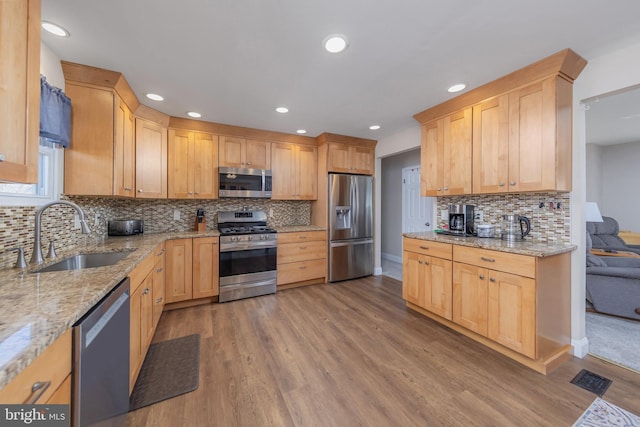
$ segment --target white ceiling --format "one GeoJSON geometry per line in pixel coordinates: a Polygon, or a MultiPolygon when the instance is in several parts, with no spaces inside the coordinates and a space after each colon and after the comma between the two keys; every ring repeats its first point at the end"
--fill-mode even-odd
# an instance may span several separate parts
{"type": "Polygon", "coordinates": [[[61,59],[122,72],[142,102],[169,115],[180,117],[193,110],[203,113],[202,120],[291,133],[303,127],[313,137],[325,131],[380,140],[414,123],[412,115],[453,97],[445,89],[455,82],[467,82],[469,90],[568,47],[589,60],[623,44],[640,39],[640,0],[542,0],[525,2],[509,0],[474,1],[470,0],[184,0],[180,1],[138,0],[42,0],[42,18],[59,24],[71,31],[71,38],[62,39],[43,32],[43,40],[61,59]],[[348,35],[350,46],[341,54],[329,54],[321,48],[323,37],[336,33],[348,35]],[[159,104],[143,97],[148,92],[162,94],[166,100],[159,104]],[[291,110],[286,116],[273,111],[280,104],[291,110]],[[368,130],[370,124],[381,124],[380,131],[368,130]]]}
{"type": "Polygon", "coordinates": [[[586,142],[601,145],[610,145],[636,142],[640,144],[640,87],[634,87],[617,93],[592,99],[585,103],[587,107],[586,113],[586,142]]]}

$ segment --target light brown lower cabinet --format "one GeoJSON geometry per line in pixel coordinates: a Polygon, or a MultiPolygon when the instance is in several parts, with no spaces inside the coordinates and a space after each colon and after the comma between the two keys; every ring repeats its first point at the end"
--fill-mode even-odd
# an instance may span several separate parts
{"type": "Polygon", "coordinates": [[[41,404],[50,403],[71,404],[72,341],[72,329],[68,329],[39,355],[32,363],[23,370],[0,391],[0,402],[4,404],[25,404],[30,403],[41,404]]]}
{"type": "Polygon", "coordinates": [[[564,253],[551,256],[537,257],[452,244],[451,268],[448,273],[445,267],[437,267],[438,276],[433,276],[434,258],[425,256],[426,248],[432,251],[443,243],[404,238],[403,273],[403,297],[410,307],[544,374],[549,372],[570,356],[570,253],[564,253]],[[451,311],[445,310],[446,305],[443,301],[450,302],[451,311]]]}
{"type": "Polygon", "coordinates": [[[277,287],[291,287],[308,284],[327,283],[327,238],[326,231],[313,231],[309,232],[278,233],[277,260],[277,287]]]}
{"type": "Polygon", "coordinates": [[[166,252],[166,303],[173,303],[213,297],[219,295],[219,237],[203,237],[201,238],[194,238],[167,240],[165,244],[166,252]]]}

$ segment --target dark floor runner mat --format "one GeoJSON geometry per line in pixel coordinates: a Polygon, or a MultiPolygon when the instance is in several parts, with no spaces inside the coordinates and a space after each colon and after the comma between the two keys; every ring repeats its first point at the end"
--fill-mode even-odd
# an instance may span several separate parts
{"type": "Polygon", "coordinates": [[[130,399],[130,411],[138,409],[197,389],[199,384],[200,340],[200,335],[196,334],[162,342],[151,345],[145,359],[130,399]]]}
{"type": "Polygon", "coordinates": [[[601,397],[602,397],[612,382],[611,380],[584,369],[582,369],[570,382],[601,397]]]}

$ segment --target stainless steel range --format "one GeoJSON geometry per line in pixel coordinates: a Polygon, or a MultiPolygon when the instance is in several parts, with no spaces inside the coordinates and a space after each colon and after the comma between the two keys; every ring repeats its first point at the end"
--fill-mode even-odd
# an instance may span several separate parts
{"type": "Polygon", "coordinates": [[[275,230],[267,226],[267,214],[262,211],[250,211],[245,209],[241,211],[223,211],[218,213],[218,229],[221,235],[220,240],[220,255],[219,260],[220,282],[219,302],[224,302],[267,294],[276,293],[277,235],[275,230]]]}

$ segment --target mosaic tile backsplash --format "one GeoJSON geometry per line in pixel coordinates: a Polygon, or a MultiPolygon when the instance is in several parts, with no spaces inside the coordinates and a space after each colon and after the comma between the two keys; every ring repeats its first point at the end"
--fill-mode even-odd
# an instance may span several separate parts
{"type": "Polygon", "coordinates": [[[516,214],[528,217],[531,222],[531,232],[529,236],[534,240],[563,243],[571,243],[571,217],[570,213],[571,203],[570,193],[552,193],[524,193],[501,195],[474,195],[441,197],[437,198],[438,208],[438,218],[437,225],[441,226],[443,222],[439,215],[441,211],[447,209],[449,204],[467,204],[474,205],[476,211],[483,211],[484,223],[499,225],[502,219],[502,215],[509,214],[516,214]],[[539,207],[542,202],[543,208],[539,207]]]}
{"type": "MultiPolygon", "coordinates": [[[[268,216],[268,225],[273,226],[309,225],[311,220],[310,201],[279,201],[263,199],[174,200],[134,200],[126,199],[65,196],[61,198],[77,203],[84,211],[92,233],[87,235],[81,234],[79,230],[74,229],[74,220],[75,210],[68,206],[54,205],[42,213],[42,235],[41,240],[44,254],[46,255],[49,242],[54,239],[57,250],[72,249],[99,241],[107,237],[107,221],[114,219],[144,219],[145,233],[193,230],[197,208],[204,209],[208,229],[217,229],[217,212],[225,210],[239,210],[246,206],[252,210],[264,210],[268,216]],[[174,220],[174,210],[180,211],[180,220],[174,220]]],[[[12,267],[16,259],[16,253],[8,250],[15,247],[24,247],[27,263],[31,257],[36,207],[0,207],[0,269],[12,267]]]]}

